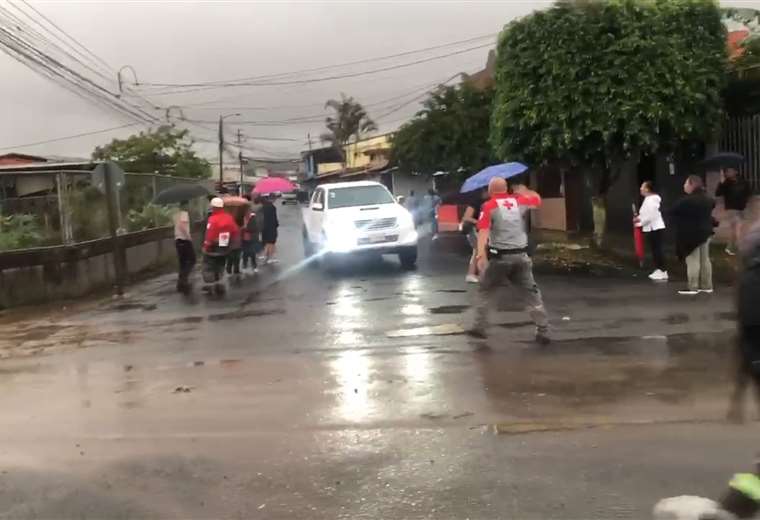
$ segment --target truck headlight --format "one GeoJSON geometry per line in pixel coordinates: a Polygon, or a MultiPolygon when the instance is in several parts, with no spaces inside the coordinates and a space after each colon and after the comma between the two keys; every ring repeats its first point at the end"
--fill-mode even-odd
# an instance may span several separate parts
{"type": "Polygon", "coordinates": [[[326,248],[329,252],[340,253],[349,252],[355,248],[357,243],[357,231],[352,221],[334,221],[325,224],[324,228],[326,237],[326,248]]]}
{"type": "Polygon", "coordinates": [[[399,215],[398,220],[399,224],[402,229],[407,228],[415,229],[415,224],[414,219],[412,215],[409,211],[404,211],[399,215]]]}

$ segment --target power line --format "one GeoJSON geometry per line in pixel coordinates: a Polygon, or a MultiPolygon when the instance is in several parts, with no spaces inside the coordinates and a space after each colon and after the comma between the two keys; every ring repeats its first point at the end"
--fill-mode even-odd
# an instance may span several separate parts
{"type": "MultiPolygon", "coordinates": [[[[54,32],[46,28],[36,19],[24,11],[19,7],[9,2],[9,4],[50,34],[59,41],[70,48],[76,53],[86,59],[89,59],[76,48],[82,49],[85,53],[91,57],[91,62],[98,66],[111,76],[106,76],[78,60],[77,61],[109,82],[114,82],[114,76],[118,74],[110,64],[79,41],[39,10],[32,5],[26,0],[20,1],[36,14],[69,40],[75,45],[68,44],[63,40],[54,32]]],[[[152,109],[163,109],[149,99],[142,95],[133,91],[127,87],[127,93],[146,103],[152,109]]],[[[44,35],[42,38],[45,41],[44,35]]]]}
{"type": "Polygon", "coordinates": [[[173,83],[144,82],[140,85],[157,87],[206,86],[216,85],[219,86],[231,83],[236,83],[279,78],[349,66],[387,60],[454,46],[464,44],[495,37],[498,33],[491,33],[489,34],[434,46],[402,52],[394,54],[371,58],[366,58],[354,61],[282,73],[248,77],[229,80],[199,82],[187,84],[173,83]]]}
{"type": "Polygon", "coordinates": [[[93,52],[69,34],[58,25],[28,2],[27,0],[20,0],[40,17],[66,37],[77,46],[82,49],[93,58],[111,72],[114,72],[114,68],[110,66],[107,62],[93,52]]]}
{"type": "Polygon", "coordinates": [[[254,82],[226,83],[222,83],[210,86],[205,86],[199,83],[193,84],[175,84],[175,86],[188,88],[185,90],[175,90],[156,93],[153,95],[160,96],[175,94],[181,94],[222,88],[251,86],[258,87],[293,85],[307,84],[370,75],[379,73],[413,66],[462,54],[487,47],[491,47],[493,43],[487,43],[448,53],[401,64],[373,69],[365,71],[308,79],[287,81],[279,81],[258,83],[254,82]]]}
{"type": "MultiPolygon", "coordinates": [[[[222,110],[245,111],[266,111],[292,109],[313,108],[324,108],[324,102],[310,104],[298,105],[264,106],[238,106],[234,105],[202,107],[201,105],[206,103],[187,104],[179,105],[182,108],[190,110],[222,110]]],[[[381,106],[416,93],[422,88],[426,90],[443,82],[450,80],[451,78],[430,82],[430,81],[412,86],[410,90],[406,90],[401,94],[396,95],[367,103],[362,103],[365,108],[376,107],[381,106]]]]}
{"type": "Polygon", "coordinates": [[[139,113],[117,102],[108,90],[81,75],[54,58],[15,36],[6,29],[0,27],[0,45],[5,52],[18,61],[35,71],[63,85],[69,90],[90,101],[94,101],[107,106],[142,122],[153,122],[150,115],[143,113],[139,113]]]}
{"type": "Polygon", "coordinates": [[[125,125],[87,132],[61,137],[35,142],[0,148],[0,151],[13,150],[30,147],[62,141],[68,140],[105,133],[111,132],[122,129],[142,124],[140,123],[130,123],[125,125]]]}

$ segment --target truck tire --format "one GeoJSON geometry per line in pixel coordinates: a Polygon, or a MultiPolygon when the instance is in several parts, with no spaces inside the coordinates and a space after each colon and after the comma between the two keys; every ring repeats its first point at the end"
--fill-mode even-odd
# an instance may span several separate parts
{"type": "Polygon", "coordinates": [[[410,248],[405,248],[399,251],[398,255],[402,268],[406,270],[413,270],[416,266],[418,252],[416,247],[408,247],[410,248]]]}

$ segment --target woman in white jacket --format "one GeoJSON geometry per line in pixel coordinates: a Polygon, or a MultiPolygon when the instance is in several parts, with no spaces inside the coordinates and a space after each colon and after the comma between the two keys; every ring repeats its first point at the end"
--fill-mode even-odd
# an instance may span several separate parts
{"type": "Polygon", "coordinates": [[[636,221],[636,225],[641,227],[648,239],[655,267],[655,271],[648,276],[651,280],[668,281],[668,274],[666,269],[663,251],[663,240],[666,227],[660,210],[661,202],[661,197],[655,192],[651,181],[645,181],[640,188],[640,192],[644,199],[642,204],[636,221]]]}

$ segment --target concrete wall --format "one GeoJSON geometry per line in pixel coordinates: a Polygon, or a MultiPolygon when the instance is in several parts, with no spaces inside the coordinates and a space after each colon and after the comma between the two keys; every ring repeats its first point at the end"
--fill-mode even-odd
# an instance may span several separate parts
{"type": "MultiPolygon", "coordinates": [[[[115,282],[113,257],[109,240],[100,240],[67,247],[56,247],[14,252],[0,253],[0,308],[4,308],[79,297],[97,290],[111,287],[115,282]]],[[[171,228],[135,233],[123,236],[127,272],[131,277],[149,270],[166,266],[177,260],[171,228]]]]}

